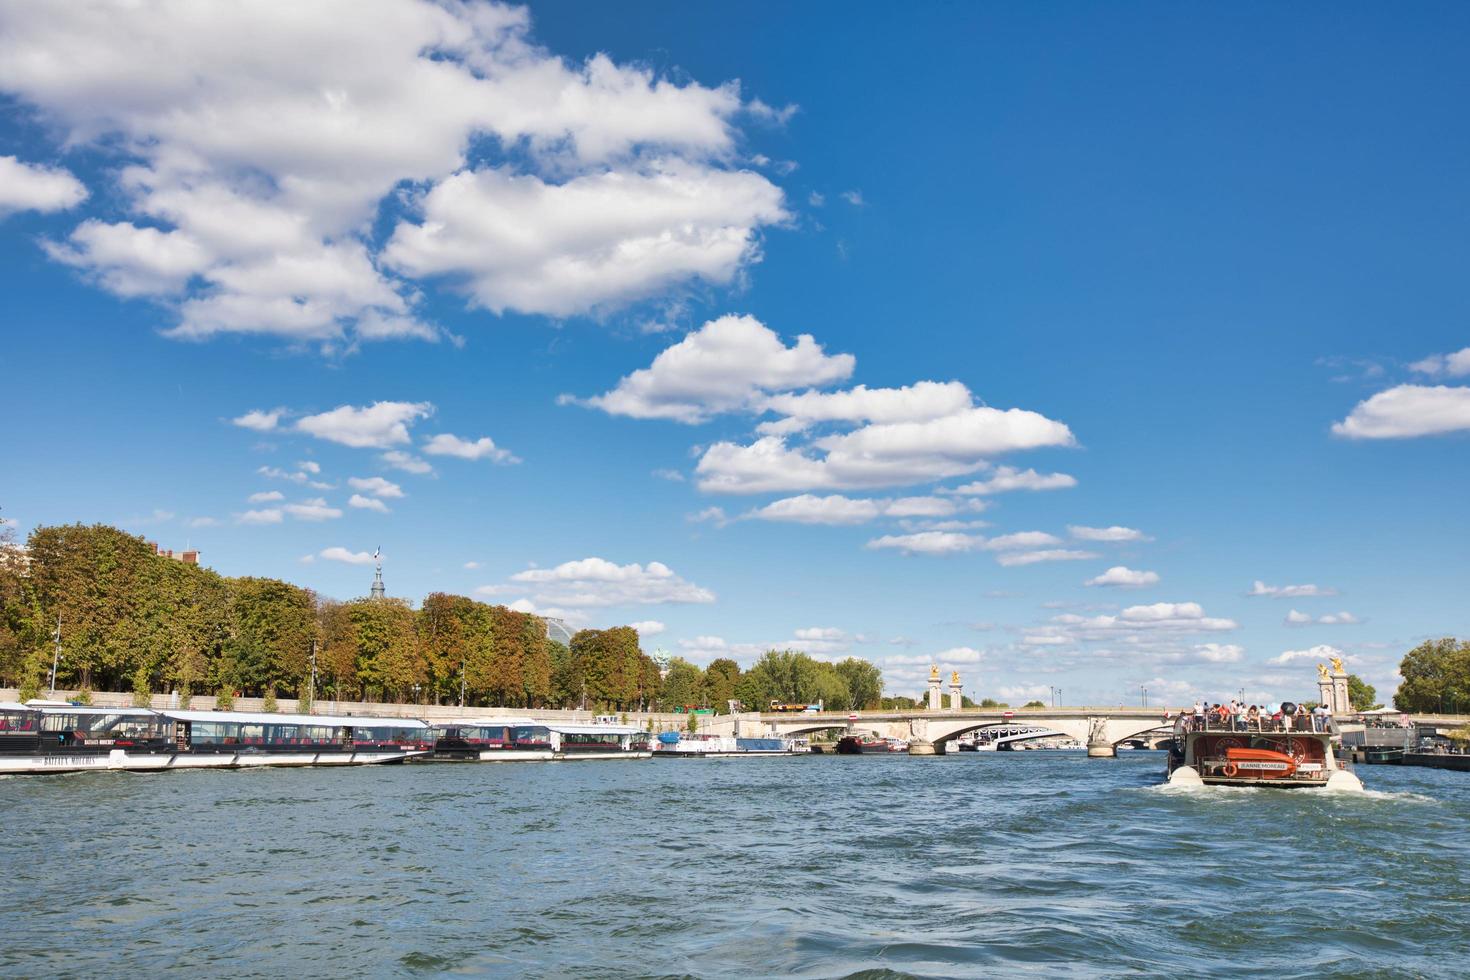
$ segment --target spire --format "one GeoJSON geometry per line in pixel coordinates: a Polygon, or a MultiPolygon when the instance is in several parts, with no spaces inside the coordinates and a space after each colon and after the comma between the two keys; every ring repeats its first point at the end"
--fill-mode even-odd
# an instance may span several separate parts
{"type": "Polygon", "coordinates": [[[385,596],[385,586],[382,577],[381,549],[380,545],[375,551],[373,556],[376,562],[376,568],[374,581],[371,588],[370,597],[374,600],[382,600],[385,596]]]}

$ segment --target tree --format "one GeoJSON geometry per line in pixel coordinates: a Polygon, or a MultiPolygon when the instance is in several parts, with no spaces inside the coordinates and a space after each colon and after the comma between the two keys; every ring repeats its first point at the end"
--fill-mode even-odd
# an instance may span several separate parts
{"type": "MultiPolygon", "coordinates": [[[[736,698],[735,690],[741,675],[741,669],[734,660],[727,658],[716,658],[704,669],[705,689],[708,705],[718,713],[729,712],[728,702],[736,698]]],[[[761,710],[765,705],[749,705],[752,710],[761,710]]]]}
{"type": "Polygon", "coordinates": [[[705,673],[696,666],[683,658],[673,658],[670,663],[659,692],[658,700],[665,710],[691,709],[703,705],[706,694],[706,682],[705,673]]]}
{"type": "Polygon", "coordinates": [[[1382,707],[1381,703],[1376,703],[1376,690],[1374,686],[1368,684],[1356,674],[1348,674],[1347,682],[1350,705],[1354,711],[1359,712],[1374,710],[1382,707]]]}
{"type": "Polygon", "coordinates": [[[849,657],[837,663],[834,668],[847,685],[849,696],[847,706],[853,710],[877,707],[881,699],[883,682],[881,670],[868,660],[849,657]]]}
{"type": "Polygon", "coordinates": [[[381,697],[406,700],[412,697],[414,687],[424,683],[426,675],[414,629],[414,613],[403,599],[361,599],[347,604],[347,618],[351,624],[358,676],[364,689],[381,697]]]}
{"type": "Polygon", "coordinates": [[[1006,708],[1010,706],[1004,702],[1000,702],[990,698],[985,698],[980,702],[979,707],[982,708],[1006,708]]]}
{"type": "Polygon", "coordinates": [[[1021,706],[1026,709],[1039,708],[1044,708],[1048,706],[1039,700],[1032,700],[1021,706]]]}
{"type": "Polygon", "coordinates": [[[1463,709],[1470,705],[1470,641],[1443,638],[1423,642],[1404,657],[1399,669],[1403,679],[1394,697],[1395,706],[1401,711],[1425,713],[1463,709]]]}

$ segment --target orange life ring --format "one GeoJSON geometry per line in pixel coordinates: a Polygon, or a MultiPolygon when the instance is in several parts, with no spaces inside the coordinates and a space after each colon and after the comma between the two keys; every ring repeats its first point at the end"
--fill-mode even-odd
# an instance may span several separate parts
{"type": "Polygon", "coordinates": [[[1232,778],[1238,775],[1239,769],[1238,765],[1233,762],[1228,762],[1222,769],[1223,774],[1228,778],[1232,778]]]}

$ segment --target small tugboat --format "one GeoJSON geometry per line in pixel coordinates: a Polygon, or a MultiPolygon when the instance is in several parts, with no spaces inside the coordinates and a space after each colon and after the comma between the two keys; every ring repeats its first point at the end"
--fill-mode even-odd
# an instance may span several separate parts
{"type": "Polygon", "coordinates": [[[811,754],[808,739],[775,737],[757,738],[666,732],[658,736],[653,749],[653,758],[723,758],[787,756],[811,754]]]}
{"type": "Polygon", "coordinates": [[[1330,718],[1292,718],[1293,704],[1282,704],[1284,719],[1274,722],[1267,720],[1247,722],[1241,719],[1182,714],[1176,721],[1166,769],[1170,785],[1217,785],[1280,788],[1321,788],[1362,790],[1362,782],[1336,758],[1331,740],[1336,733],[1330,718]]]}

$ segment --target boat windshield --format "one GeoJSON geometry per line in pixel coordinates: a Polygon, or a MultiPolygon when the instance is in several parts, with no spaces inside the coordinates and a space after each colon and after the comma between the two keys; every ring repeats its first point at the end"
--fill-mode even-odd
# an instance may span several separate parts
{"type": "Polygon", "coordinates": [[[333,744],[338,740],[338,728],[327,725],[299,725],[295,724],[273,725],[224,721],[194,721],[190,726],[190,743],[196,745],[310,745],[333,744]]]}
{"type": "Polygon", "coordinates": [[[550,728],[543,726],[516,726],[511,731],[512,739],[515,745],[525,747],[546,747],[551,745],[550,728]]]}

